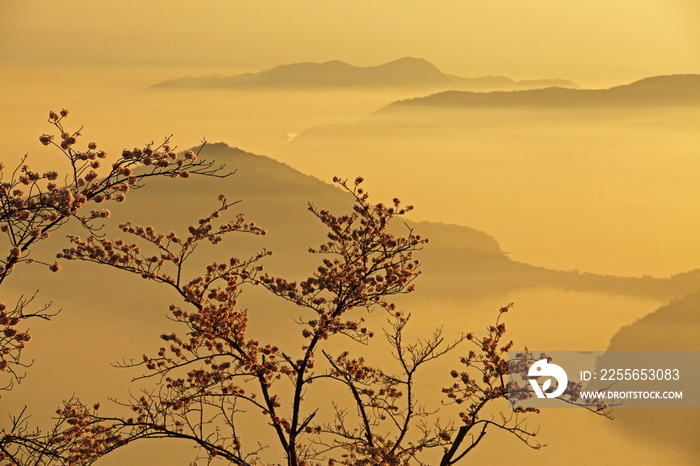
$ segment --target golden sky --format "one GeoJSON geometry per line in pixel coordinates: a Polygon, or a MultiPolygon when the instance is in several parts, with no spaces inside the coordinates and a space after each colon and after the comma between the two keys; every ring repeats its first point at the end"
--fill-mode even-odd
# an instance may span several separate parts
{"type": "Polygon", "coordinates": [[[446,72],[470,76],[497,74],[517,78],[561,77],[592,85],[618,84],[652,75],[700,72],[700,3],[696,0],[527,0],[349,1],[345,0],[249,1],[211,0],[204,2],[177,0],[97,2],[91,0],[43,1],[0,0],[0,60],[3,67],[75,64],[140,64],[185,66],[234,72],[255,71],[283,63],[340,59],[358,65],[374,65],[405,56],[424,57],[446,72]]]}
{"type": "MultiPolygon", "coordinates": [[[[700,266],[698,203],[700,170],[697,107],[677,111],[610,114],[606,120],[593,113],[560,122],[557,114],[521,120],[522,114],[491,113],[465,117],[467,130],[435,130],[433,139],[411,130],[369,138],[358,132],[330,143],[340,156],[353,138],[365,144],[350,157],[335,157],[311,144],[306,152],[287,150],[287,134],[330,124],[353,124],[397,98],[415,97],[381,90],[348,93],[184,92],[145,92],[150,85],[179,76],[255,72],[286,63],[340,60],[359,66],[377,65],[408,56],[426,59],[446,73],[469,77],[499,75],[517,79],[562,78],[590,88],[623,85],[646,77],[682,73],[700,73],[700,0],[174,0],[0,0],[0,125],[4,138],[0,160],[10,167],[28,153],[30,167],[40,170],[67,162],[39,142],[39,134],[56,131],[45,122],[49,110],[70,109],[69,131],[84,126],[82,144],[95,140],[115,160],[122,150],[172,135],[180,150],[199,144],[201,137],[272,157],[329,182],[326,165],[341,177],[365,176],[374,200],[398,197],[417,207],[411,218],[461,224],[492,234],[513,260],[542,267],[625,276],[668,276],[700,266]]],[[[77,280],[57,294],[68,312],[35,334],[40,353],[32,374],[46,374],[22,386],[48,411],[75,387],[75,374],[65,369],[66,356],[103,357],[109,362],[122,358],[125,341],[141,352],[159,334],[161,313],[150,306],[162,297],[152,290],[139,295],[138,304],[122,310],[123,288],[114,285],[93,304],[72,286],[86,286],[77,280]],[[151,325],[134,329],[132,315],[151,325]],[[57,353],[56,344],[69,350],[57,353]],[[104,350],[113,344],[115,355],[104,350]]],[[[415,303],[415,310],[432,310],[430,326],[439,312],[450,322],[471,323],[473,310],[495,309],[512,300],[524,311],[513,327],[523,342],[554,342],[572,349],[603,349],[616,330],[660,306],[660,302],[580,291],[525,288],[465,304],[460,293],[415,303]],[[542,321],[558,330],[542,333],[542,321]]],[[[625,433],[624,437],[593,421],[573,422],[596,435],[596,451],[562,426],[572,421],[564,415],[543,422],[554,446],[539,456],[529,456],[523,464],[589,464],[598,450],[620,461],[679,461],[682,455],[625,433]]],[[[30,269],[14,283],[33,291],[41,282],[30,269]]],[[[93,361],[71,365],[91,369],[84,377],[104,385],[114,379],[95,375],[93,361]]],[[[42,299],[53,299],[50,286],[42,286],[42,299]]],[[[493,450],[486,447],[482,462],[490,461],[493,450]]],[[[521,449],[506,451],[521,460],[521,449]]],[[[234,182],[228,195],[238,196],[234,182]]],[[[148,450],[160,458],[162,450],[148,450]]]]}
{"type": "MultiPolygon", "coordinates": [[[[405,0],[189,1],[0,0],[0,125],[5,135],[3,162],[10,164],[29,152],[32,166],[54,165],[55,155],[39,143],[38,135],[51,129],[44,123],[48,110],[71,109],[71,125],[85,125],[85,135],[111,153],[172,134],[180,148],[195,146],[203,137],[281,159],[307,174],[331,179],[314,167],[300,166],[299,158],[283,152],[288,133],[304,131],[317,125],[358,121],[395,99],[410,97],[380,91],[353,95],[333,94],[306,95],[185,93],[179,95],[143,92],[150,85],[185,75],[230,74],[259,71],[285,63],[340,60],[359,66],[379,65],[406,56],[425,58],[444,72],[469,77],[500,75],[516,79],[563,78],[587,87],[621,86],[646,77],[680,73],[700,73],[700,0],[405,0]]],[[[618,177],[602,199],[610,214],[587,217],[579,210],[573,223],[562,222],[540,201],[531,204],[540,207],[548,224],[536,221],[529,210],[518,211],[534,229],[528,234],[510,227],[511,218],[489,203],[482,210],[495,213],[491,222],[472,210],[470,216],[450,206],[447,213],[424,208],[423,218],[460,223],[492,233],[516,259],[554,268],[623,274],[672,274],[697,266],[696,224],[696,218],[682,213],[675,197],[670,210],[663,203],[670,195],[664,190],[650,200],[639,198],[635,186],[646,178],[630,176],[640,164],[632,164],[633,171],[620,166],[612,175],[607,167],[594,172],[596,177],[618,177]],[[620,226],[620,210],[630,214],[636,207],[643,213],[620,226]],[[548,235],[557,227],[562,253],[556,253],[548,235]],[[625,210],[612,202],[620,190],[632,207],[625,210]],[[670,242],[667,230],[684,237],[670,242]],[[659,217],[673,215],[674,221],[658,222],[659,217]],[[616,251],[601,256],[587,250],[616,251]],[[658,245],[650,255],[651,243],[658,245]]],[[[658,166],[646,161],[644,174],[658,184],[667,183],[684,203],[694,202],[697,136],[692,118],[659,116],[666,126],[646,132],[632,120],[623,133],[608,135],[606,125],[596,129],[600,147],[585,146],[593,161],[605,167],[604,152],[619,164],[644,152],[658,166]],[[644,143],[652,134],[658,134],[658,145],[644,143]],[[660,173],[671,173],[668,179],[658,180],[660,173]],[[620,134],[632,135],[622,145],[620,134]]],[[[539,154],[539,143],[554,145],[554,152],[564,154],[584,150],[578,140],[571,145],[555,143],[545,128],[543,133],[527,133],[539,154]]],[[[446,140],[430,141],[425,151],[439,149],[460,161],[468,149],[446,140]]],[[[387,195],[415,195],[413,203],[427,205],[428,201],[402,184],[387,195]]],[[[385,174],[355,169],[341,176],[361,175],[380,181],[385,174]]],[[[402,146],[392,139],[370,148],[382,153],[402,146]]],[[[556,196],[560,210],[572,218],[566,197],[556,196]]],[[[517,137],[508,149],[519,154],[525,145],[517,137]]],[[[544,190],[550,185],[532,178],[523,180],[544,190]]],[[[421,153],[414,145],[405,152],[418,161],[421,153]]],[[[469,149],[478,155],[491,145],[469,149]]],[[[572,139],[587,130],[574,127],[572,139]]],[[[566,166],[561,169],[578,177],[575,169],[566,166]]]]}

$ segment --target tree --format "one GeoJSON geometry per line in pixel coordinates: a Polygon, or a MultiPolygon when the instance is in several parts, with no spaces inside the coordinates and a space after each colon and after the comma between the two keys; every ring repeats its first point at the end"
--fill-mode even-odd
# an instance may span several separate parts
{"type": "MultiPolygon", "coordinates": [[[[56,273],[61,267],[55,260],[50,263],[31,257],[32,248],[73,219],[81,225],[92,235],[98,235],[100,226],[97,222],[110,216],[109,210],[92,205],[110,202],[123,202],[130,190],[140,188],[148,178],[157,177],[187,178],[191,175],[223,177],[228,175],[223,168],[205,160],[198,160],[198,152],[188,151],[183,155],[178,155],[167,137],[161,145],[151,143],[142,148],[125,149],[117,160],[107,167],[101,166],[108,156],[91,141],[84,150],[77,149],[77,141],[81,134],[81,130],[70,133],[63,125],[69,113],[65,108],[60,113],[50,112],[48,121],[60,135],[43,134],[39,139],[44,145],[53,147],[62,153],[68,171],[62,174],[55,170],[43,172],[34,171],[26,164],[27,156],[10,172],[0,162],[0,231],[3,235],[0,246],[5,252],[0,254],[0,285],[4,282],[20,264],[45,264],[56,273]]],[[[22,360],[22,354],[32,335],[23,327],[27,320],[35,318],[49,319],[59,312],[50,309],[50,304],[34,307],[36,292],[28,297],[20,297],[13,307],[0,302],[0,390],[11,390],[21,381],[31,363],[22,360]]],[[[10,445],[19,446],[24,442],[29,455],[35,458],[32,464],[41,464],[36,456],[44,453],[46,439],[42,433],[28,428],[26,408],[12,418],[9,430],[0,430],[0,459],[9,459],[19,464],[17,453],[10,451],[10,445]]]]}
{"type": "MultiPolygon", "coordinates": [[[[495,420],[482,412],[493,400],[525,397],[523,391],[506,380],[512,342],[501,344],[506,325],[497,321],[482,339],[468,333],[448,343],[440,330],[421,340],[406,343],[404,331],[410,320],[389,298],[413,291],[413,282],[419,274],[419,263],[412,255],[428,241],[409,229],[400,237],[387,231],[391,222],[411,210],[395,198],[391,205],[371,204],[359,178],[353,182],[334,180],[354,198],[353,212],[338,216],[310,205],[309,210],[327,229],[328,242],[308,251],[323,256],[319,266],[307,279],[297,282],[265,274],[260,261],[270,253],[265,250],[247,259],[232,258],[210,263],[202,275],[191,274],[186,264],[198,242],[219,243],[232,232],[263,235],[265,231],[239,214],[229,222],[220,220],[233,205],[222,194],[219,208],[190,227],[186,237],[125,223],[120,226],[124,233],[136,236],[145,246],[119,239],[70,237],[73,244],[59,255],[62,259],[88,261],[120,269],[172,288],[183,302],[169,306],[172,317],[181,324],[185,333],[163,333],[164,346],[128,366],[144,367],[143,379],[154,379],[155,386],[126,402],[130,415],[106,417],[80,409],[76,413],[86,429],[97,429],[90,441],[96,456],[141,439],[178,438],[194,441],[209,461],[219,458],[238,465],[258,464],[263,447],[245,428],[251,410],[262,415],[270,431],[263,439],[273,439],[288,465],[334,464],[357,465],[418,465],[427,450],[437,451],[442,465],[456,464],[483,439],[488,427],[502,428],[536,449],[535,433],[525,428],[519,415],[536,409],[518,409],[495,420]],[[261,286],[276,296],[300,308],[305,313],[296,323],[301,327],[296,348],[255,339],[248,334],[249,313],[239,308],[238,299],[244,286],[261,286]],[[465,408],[458,412],[458,422],[441,423],[437,414],[422,407],[415,390],[415,374],[424,365],[453,351],[468,340],[477,347],[461,360],[464,367],[451,373],[456,382],[442,390],[446,401],[465,408]],[[348,348],[374,346],[375,331],[368,321],[369,311],[380,309],[389,320],[384,335],[399,369],[394,371],[354,354],[348,348]],[[333,412],[328,414],[328,400],[311,395],[321,385],[334,392],[333,412]]],[[[526,370],[527,353],[513,369],[526,370]]],[[[568,394],[573,401],[580,387],[570,386],[568,394]]],[[[499,317],[510,309],[508,305],[500,310],[499,317]]]]}
{"type": "MultiPolygon", "coordinates": [[[[519,383],[507,381],[508,370],[524,375],[531,356],[526,352],[508,360],[513,342],[500,342],[506,330],[500,319],[512,306],[503,306],[495,324],[481,337],[468,333],[448,342],[439,328],[426,337],[411,342],[405,333],[411,319],[391,301],[397,295],[411,293],[421,265],[413,256],[428,242],[409,228],[402,234],[390,233],[389,226],[412,209],[394,198],[391,204],[371,204],[360,179],[335,181],[355,200],[351,213],[337,215],[310,204],[309,210],[326,228],[328,241],[308,252],[321,256],[318,268],[299,282],[267,274],[261,264],[270,252],[264,249],[248,258],[217,259],[200,272],[191,270],[192,256],[199,243],[217,245],[233,234],[265,235],[265,230],[239,213],[230,218],[228,211],[237,204],[220,195],[217,208],[180,234],[124,223],[120,230],[138,241],[101,236],[91,222],[109,216],[99,209],[82,216],[77,213],[85,203],[121,199],[124,192],[147,176],[168,175],[182,177],[194,172],[218,176],[219,171],[198,160],[191,150],[180,159],[167,145],[124,152],[106,176],[99,180],[92,164],[100,158],[94,146],[83,152],[73,151],[74,137],[64,132],[58,114],[49,118],[63,134],[59,148],[69,157],[74,175],[63,191],[53,185],[40,189],[40,180],[57,177],[37,174],[20,167],[18,182],[31,187],[28,195],[14,192],[14,180],[6,190],[6,200],[31,214],[6,213],[7,232],[36,231],[12,237],[22,252],[73,216],[88,229],[88,237],[69,236],[71,244],[58,255],[59,260],[81,260],[119,269],[173,289],[179,301],[169,306],[171,316],[182,328],[182,332],[162,334],[163,346],[124,366],[144,369],[140,380],[152,383],[139,394],[114,406],[115,414],[105,416],[99,403],[92,406],[71,398],[56,411],[56,425],[47,432],[29,431],[23,411],[13,419],[11,427],[0,432],[0,458],[12,464],[91,464],[103,456],[138,440],[176,438],[193,442],[208,462],[220,459],[235,465],[261,464],[268,446],[272,457],[291,466],[319,464],[369,465],[456,464],[478,445],[490,427],[505,430],[532,447],[539,448],[534,431],[525,428],[521,415],[536,410],[521,407],[496,417],[486,409],[498,400],[517,401],[528,396],[519,383]],[[295,321],[297,342],[291,345],[255,338],[248,329],[252,315],[238,303],[242,290],[254,286],[261,287],[303,314],[295,321]],[[442,409],[429,408],[416,387],[416,376],[429,362],[453,353],[466,344],[476,345],[448,375],[454,382],[430,395],[429,401],[442,400],[442,409]],[[393,364],[373,360],[371,352],[378,349],[393,355],[393,364]],[[255,423],[268,431],[257,438],[250,425],[255,423]],[[334,393],[332,402],[318,395],[321,390],[334,393]],[[377,314],[383,315],[387,322],[379,332],[377,314]]],[[[26,254],[9,254],[6,268],[28,260],[26,254]]],[[[572,384],[566,389],[570,402],[576,402],[580,388],[572,384]]],[[[604,405],[588,405],[594,412],[604,412],[604,405]]],[[[41,142],[53,144],[51,137],[44,135],[41,142]]],[[[58,271],[58,261],[48,266],[58,271]]]]}

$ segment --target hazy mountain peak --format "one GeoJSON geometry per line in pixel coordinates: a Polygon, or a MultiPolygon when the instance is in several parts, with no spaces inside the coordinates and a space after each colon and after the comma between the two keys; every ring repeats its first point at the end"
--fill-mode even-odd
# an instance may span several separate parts
{"type": "Polygon", "coordinates": [[[556,85],[564,87],[578,87],[574,82],[560,80],[514,81],[510,78],[498,77],[466,78],[445,74],[434,65],[425,59],[412,57],[403,57],[387,63],[373,66],[360,67],[337,60],[320,63],[306,62],[281,65],[255,73],[249,73],[225,77],[180,78],[161,82],[151,87],[158,89],[192,88],[239,89],[269,88],[288,89],[359,88],[381,87],[408,88],[434,91],[442,89],[507,89],[538,88],[556,85]]]}
{"type": "Polygon", "coordinates": [[[619,87],[654,88],[661,87],[659,86],[665,87],[671,84],[678,86],[692,86],[697,85],[700,80],[700,75],[696,74],[674,74],[670,75],[663,75],[648,77],[635,81],[626,86],[616,86],[619,87]]]}
{"type": "Polygon", "coordinates": [[[610,91],[622,94],[645,96],[649,99],[653,100],[662,99],[680,104],[695,104],[700,103],[700,75],[696,74],[677,74],[673,75],[667,75],[650,77],[639,80],[625,86],[618,86],[610,89],[610,91]]]}
{"type": "Polygon", "coordinates": [[[612,351],[700,351],[700,342],[697,338],[697,330],[700,326],[700,313],[698,309],[700,305],[700,289],[691,294],[674,300],[662,307],[616,332],[608,349],[612,351]]]}
{"type": "Polygon", "coordinates": [[[421,71],[426,71],[441,75],[444,75],[435,65],[424,59],[413,57],[403,57],[375,67],[373,68],[388,68],[400,71],[412,72],[421,71]]]}
{"type": "Polygon", "coordinates": [[[251,76],[256,76],[260,78],[267,78],[272,77],[275,79],[286,79],[304,77],[312,73],[345,72],[354,68],[352,65],[339,60],[335,60],[321,63],[305,62],[279,65],[273,68],[256,73],[251,74],[251,76]]]}
{"type": "Polygon", "coordinates": [[[586,107],[616,107],[662,105],[700,105],[700,75],[687,74],[651,77],[628,84],[605,89],[577,89],[558,87],[549,87],[542,89],[531,89],[511,91],[493,91],[489,92],[457,91],[453,90],[436,93],[428,96],[394,102],[380,111],[425,107],[464,108],[497,108],[520,107],[551,108],[586,107]]]}

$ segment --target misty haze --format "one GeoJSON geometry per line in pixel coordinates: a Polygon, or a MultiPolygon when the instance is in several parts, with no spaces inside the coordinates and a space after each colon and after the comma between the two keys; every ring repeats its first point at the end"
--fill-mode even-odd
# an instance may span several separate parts
{"type": "MultiPolygon", "coordinates": [[[[188,260],[187,281],[213,263],[248,257],[266,248],[274,253],[261,259],[265,273],[299,283],[329,267],[307,251],[329,241],[328,228],[308,210],[309,203],[334,215],[351,214],[356,199],[333,180],[361,178],[370,202],[416,207],[389,228],[390,235],[428,238],[413,254],[421,262],[414,294],[402,291],[390,300],[411,318],[403,334],[406,340],[425,339],[441,326],[445,342],[459,340],[469,332],[482,335],[505,305],[515,303],[504,319],[515,347],[558,351],[699,351],[700,261],[700,162],[700,74],[697,5],[685,1],[670,9],[608,5],[613,13],[629,12],[628,25],[613,23],[600,1],[586,9],[588,17],[597,17],[604,32],[584,44],[572,31],[589,25],[566,5],[536,15],[525,5],[512,6],[507,19],[503,5],[453,4],[451,14],[416,5],[397,5],[407,18],[381,5],[368,6],[375,16],[344,4],[335,11],[311,1],[291,6],[213,4],[196,12],[159,2],[129,16],[105,6],[115,18],[109,21],[89,2],[75,1],[75,21],[99,18],[106,29],[90,44],[71,33],[53,38],[32,23],[18,2],[6,2],[2,39],[0,90],[5,108],[0,117],[4,129],[2,182],[8,182],[24,154],[33,171],[59,170],[58,182],[70,183],[70,165],[55,147],[41,145],[41,133],[59,134],[45,121],[49,110],[71,109],[62,121],[72,132],[82,127],[77,147],[94,140],[109,156],[96,172],[105,177],[122,152],[170,136],[179,158],[189,150],[234,174],[223,178],[191,175],[147,178],[124,201],[86,207],[111,210],[100,235],[145,243],[117,226],[126,221],[186,237],[189,227],[218,207],[220,194],[237,203],[221,215],[228,221],[240,212],[266,235],[231,235],[215,247],[204,240],[188,260]],[[648,56],[628,53],[611,31],[621,27],[648,56]],[[39,48],[71,55],[72,46],[83,53],[63,62],[39,48]],[[514,18],[533,14],[528,31],[514,18]],[[655,35],[640,26],[658,18],[655,35]],[[560,20],[555,32],[532,33],[560,20]],[[143,32],[152,26],[163,42],[143,32]],[[464,43],[451,43],[465,29],[464,43]],[[652,35],[665,45],[653,47],[652,35]]],[[[69,243],[64,235],[90,235],[75,220],[30,247],[34,265],[20,264],[3,286],[0,301],[10,306],[39,290],[35,305],[51,302],[58,316],[21,323],[32,333],[22,360],[33,361],[23,381],[0,393],[0,448],[7,437],[10,416],[28,405],[32,424],[47,429],[59,404],[72,396],[102,403],[101,414],[124,409],[109,399],[126,400],[142,388],[162,387],[156,377],[129,381],[144,374],[143,366],[118,370],[112,365],[158,352],[164,334],[186,333],[167,306],[182,305],[183,292],[114,268],[61,258],[59,274],[48,268],[69,243]]],[[[466,464],[581,465],[595,464],[696,465],[700,458],[698,409],[613,410],[614,421],[582,410],[550,409],[526,419],[545,448],[533,450],[506,431],[495,429],[462,461],[466,464]]],[[[235,306],[247,310],[246,338],[279,346],[291,368],[304,340],[310,309],[262,284],[243,286],[235,306]]],[[[460,428],[464,406],[449,404],[440,390],[458,380],[449,375],[470,348],[465,343],[416,372],[415,397],[460,428]]],[[[140,440],[106,455],[95,464],[188,465],[207,456],[186,440],[140,440]]],[[[362,317],[375,338],[319,338],[328,354],[364,355],[371,364],[401,371],[384,336],[388,314],[377,308],[362,317]]],[[[269,423],[257,407],[240,410],[241,437],[262,464],[288,464],[269,423]]],[[[351,417],[357,412],[351,396],[320,379],[300,394],[321,422],[333,420],[332,400],[351,417]]],[[[501,399],[480,415],[493,420],[511,408],[501,399]]],[[[12,231],[3,230],[3,267],[12,257],[12,231]]],[[[420,455],[427,464],[440,464],[441,446],[420,455]]],[[[249,464],[216,459],[211,464],[249,464]]],[[[327,364],[318,350],[316,364],[327,364]]],[[[280,399],[284,410],[293,397],[280,399]]],[[[2,205],[12,205],[9,190],[2,205]]]]}

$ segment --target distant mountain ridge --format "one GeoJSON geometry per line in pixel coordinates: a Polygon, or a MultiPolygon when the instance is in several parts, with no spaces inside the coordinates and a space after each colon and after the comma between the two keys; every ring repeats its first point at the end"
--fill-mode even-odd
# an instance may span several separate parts
{"type": "MultiPolygon", "coordinates": [[[[693,293],[673,301],[629,325],[618,330],[611,340],[608,351],[700,351],[700,341],[697,334],[700,329],[700,289],[693,293]]],[[[668,409],[619,409],[615,414],[615,427],[630,432],[640,433],[650,438],[663,439],[671,444],[689,448],[696,455],[700,456],[700,445],[697,441],[697,427],[700,423],[700,409],[685,409],[679,418],[679,409],[668,409]]],[[[605,356],[601,360],[597,367],[605,367],[605,356]]]]}
{"type": "MultiPolygon", "coordinates": [[[[326,232],[307,210],[308,201],[333,212],[343,212],[351,208],[353,198],[339,188],[300,172],[290,166],[265,156],[256,155],[221,143],[205,145],[201,156],[236,169],[236,174],[232,178],[218,179],[193,177],[187,181],[187,190],[168,179],[152,179],[147,189],[135,191],[131,197],[140,207],[137,213],[117,204],[111,208],[114,218],[126,218],[126,211],[135,224],[145,224],[163,215],[163,205],[176,206],[166,217],[177,224],[187,224],[191,219],[181,212],[194,211],[212,203],[219,192],[243,200],[240,207],[247,217],[268,230],[264,245],[276,253],[266,262],[273,262],[283,258],[294,258],[279,264],[284,273],[292,274],[307,267],[315,267],[316,258],[306,253],[307,248],[326,241],[326,232]]],[[[549,286],[557,288],[605,292],[668,299],[687,294],[695,290],[700,279],[700,270],[677,275],[670,279],[619,277],[573,272],[556,271],[511,260],[492,236],[479,230],[459,225],[409,220],[405,223],[397,222],[398,233],[404,234],[406,226],[431,240],[420,253],[424,275],[421,279],[422,287],[435,293],[457,289],[467,293],[501,292],[512,288],[549,286]]],[[[243,238],[236,241],[236,250],[250,246],[250,251],[257,251],[261,247],[256,238],[243,238]]],[[[160,229],[174,226],[153,225],[160,229]]]]}
{"type": "Polygon", "coordinates": [[[697,337],[697,332],[700,327],[700,288],[698,290],[684,297],[676,299],[652,313],[619,330],[610,341],[609,351],[700,351],[700,341],[697,337]]]}
{"type": "Polygon", "coordinates": [[[427,96],[394,102],[378,112],[401,110],[424,107],[463,108],[550,108],[583,107],[604,107],[650,105],[700,105],[700,74],[687,74],[650,77],[625,85],[600,90],[553,87],[542,89],[532,89],[508,92],[498,91],[491,92],[447,91],[427,96]]]}
{"type": "Polygon", "coordinates": [[[208,88],[215,89],[250,89],[261,88],[294,89],[351,88],[378,87],[487,90],[494,89],[508,90],[538,88],[555,86],[562,87],[579,87],[574,82],[558,79],[515,81],[507,77],[495,76],[468,78],[445,74],[430,62],[419,58],[404,57],[381,65],[365,67],[358,67],[338,60],[321,63],[308,62],[283,65],[259,72],[230,76],[184,77],[165,81],[155,84],[152,89],[208,88]]]}

